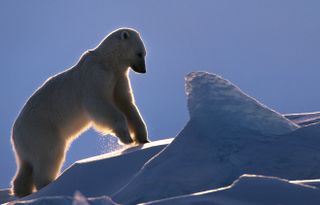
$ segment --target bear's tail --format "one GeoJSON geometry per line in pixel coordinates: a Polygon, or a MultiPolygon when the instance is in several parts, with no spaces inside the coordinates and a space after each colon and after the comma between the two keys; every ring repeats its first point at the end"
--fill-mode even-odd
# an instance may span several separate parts
{"type": "Polygon", "coordinates": [[[26,196],[32,193],[34,187],[33,178],[33,170],[31,164],[30,164],[26,162],[20,162],[18,170],[12,182],[12,187],[11,194],[16,196],[21,197],[26,196]]]}

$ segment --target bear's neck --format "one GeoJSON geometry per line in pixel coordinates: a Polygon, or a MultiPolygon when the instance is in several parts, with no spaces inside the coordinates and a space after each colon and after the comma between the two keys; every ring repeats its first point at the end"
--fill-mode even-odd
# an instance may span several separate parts
{"type": "Polygon", "coordinates": [[[129,66],[127,66],[117,61],[115,56],[111,54],[104,54],[102,58],[101,55],[94,50],[90,50],[83,56],[85,59],[85,60],[87,59],[93,62],[93,63],[101,65],[102,68],[106,70],[111,71],[116,74],[122,74],[128,72],[129,66]]]}

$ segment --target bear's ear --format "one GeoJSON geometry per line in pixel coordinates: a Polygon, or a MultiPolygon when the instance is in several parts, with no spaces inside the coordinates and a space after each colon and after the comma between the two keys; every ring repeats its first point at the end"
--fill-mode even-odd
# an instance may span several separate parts
{"type": "Polygon", "coordinates": [[[129,38],[130,37],[129,32],[124,30],[124,31],[121,32],[121,40],[125,40],[129,38]]]}

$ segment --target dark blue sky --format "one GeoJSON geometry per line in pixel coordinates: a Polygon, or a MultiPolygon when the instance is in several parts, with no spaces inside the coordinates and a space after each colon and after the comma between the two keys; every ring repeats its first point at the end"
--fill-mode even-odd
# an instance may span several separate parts
{"type": "MultiPolygon", "coordinates": [[[[137,104],[148,126],[150,137],[153,140],[175,136],[188,120],[184,90],[184,75],[190,71],[201,70],[217,73],[232,81],[250,95],[255,97],[270,107],[282,113],[315,111],[320,110],[319,78],[320,74],[320,2],[316,0],[301,1],[289,0],[257,0],[189,1],[184,0],[170,1],[104,1],[100,0],[88,1],[81,0],[63,1],[25,1],[5,0],[0,2],[0,145],[0,188],[8,187],[10,179],[15,173],[15,165],[10,143],[10,129],[19,111],[27,99],[48,77],[69,67],[76,63],[82,53],[88,49],[95,47],[106,34],[119,27],[131,27],[139,30],[145,42],[148,51],[147,62],[147,75],[130,74],[137,104]]],[[[67,156],[66,166],[78,159],[99,154],[109,149],[107,141],[94,132],[90,131],[78,139],[72,146],[67,156]]]]}

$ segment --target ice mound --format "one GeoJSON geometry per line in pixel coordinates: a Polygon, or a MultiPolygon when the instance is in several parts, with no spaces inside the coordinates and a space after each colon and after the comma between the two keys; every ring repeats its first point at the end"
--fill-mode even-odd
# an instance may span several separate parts
{"type": "Polygon", "coordinates": [[[186,76],[186,91],[188,98],[188,106],[190,114],[190,120],[174,141],[158,154],[146,163],[130,182],[112,196],[113,200],[118,203],[133,204],[145,202],[214,189],[230,185],[241,175],[248,174],[274,176],[286,179],[312,179],[320,177],[320,124],[315,123],[308,126],[300,127],[280,114],[268,108],[242,92],[235,86],[228,81],[216,75],[203,72],[193,72],[186,76]]]}
{"type": "Polygon", "coordinates": [[[258,131],[265,135],[272,134],[283,134],[288,133],[300,127],[294,123],[275,111],[269,108],[243,92],[229,81],[217,75],[204,72],[192,72],[186,76],[186,93],[188,97],[188,106],[191,118],[202,118],[209,113],[211,113],[209,117],[213,123],[218,119],[220,122],[233,124],[237,123],[240,128],[247,128],[258,131]]]}

